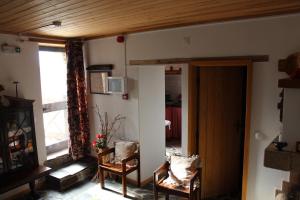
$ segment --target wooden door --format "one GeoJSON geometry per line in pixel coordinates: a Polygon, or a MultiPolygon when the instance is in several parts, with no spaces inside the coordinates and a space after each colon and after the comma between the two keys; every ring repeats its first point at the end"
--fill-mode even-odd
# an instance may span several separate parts
{"type": "Polygon", "coordinates": [[[198,114],[199,148],[199,153],[203,163],[203,197],[209,197],[227,194],[237,193],[241,193],[243,140],[244,130],[242,124],[244,120],[243,113],[244,102],[243,95],[244,88],[243,67],[200,67],[198,72],[199,74],[198,90],[199,98],[198,114]]]}

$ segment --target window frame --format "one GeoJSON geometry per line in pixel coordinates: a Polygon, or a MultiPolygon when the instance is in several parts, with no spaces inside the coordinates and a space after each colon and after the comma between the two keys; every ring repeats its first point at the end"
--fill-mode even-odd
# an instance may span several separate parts
{"type": "MultiPolygon", "coordinates": [[[[52,103],[42,104],[43,110],[43,114],[46,113],[63,110],[67,109],[67,101],[59,101],[61,102],[56,102],[52,103]]],[[[63,150],[68,148],[68,139],[46,146],[45,144],[46,149],[46,153],[48,157],[51,154],[56,153],[63,150]]],[[[39,53],[40,51],[55,52],[61,52],[66,53],[66,51],[64,47],[51,46],[39,45],[39,53]]],[[[46,139],[46,135],[45,133],[45,137],[46,139]]]]}

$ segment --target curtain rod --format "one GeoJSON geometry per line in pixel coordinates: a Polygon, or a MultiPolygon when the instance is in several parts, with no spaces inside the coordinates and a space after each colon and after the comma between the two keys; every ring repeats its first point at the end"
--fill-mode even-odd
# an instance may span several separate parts
{"type": "Polygon", "coordinates": [[[87,38],[68,38],[50,37],[40,35],[24,34],[18,34],[9,32],[1,31],[0,30],[0,34],[6,34],[13,35],[17,36],[19,42],[29,41],[34,42],[44,43],[55,44],[66,44],[67,39],[68,40],[72,40],[84,42],[88,41],[87,38]]]}
{"type": "Polygon", "coordinates": [[[83,38],[76,38],[60,39],[53,38],[35,37],[28,37],[28,41],[36,42],[45,43],[62,44],[66,44],[67,40],[71,40],[81,42],[86,42],[87,40],[83,38]]]}
{"type": "Polygon", "coordinates": [[[37,37],[28,37],[28,41],[35,42],[44,43],[59,44],[65,44],[66,42],[66,40],[64,39],[57,39],[37,37]]]}

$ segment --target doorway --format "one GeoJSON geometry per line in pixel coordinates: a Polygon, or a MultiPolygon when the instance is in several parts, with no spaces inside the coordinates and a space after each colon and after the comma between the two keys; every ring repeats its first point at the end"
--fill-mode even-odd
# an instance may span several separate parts
{"type": "Polygon", "coordinates": [[[166,152],[166,156],[177,155],[182,154],[182,100],[182,66],[178,64],[169,65],[165,66],[165,136],[166,152]]]}
{"type": "Polygon", "coordinates": [[[202,198],[207,199],[218,197],[229,199],[245,199],[247,178],[248,156],[249,132],[249,123],[250,115],[249,110],[251,70],[248,66],[251,66],[251,62],[247,61],[229,62],[215,61],[205,61],[201,62],[196,62],[192,63],[189,70],[189,107],[189,119],[193,119],[189,123],[189,153],[195,153],[199,154],[201,158],[203,171],[202,176],[202,198]]]}

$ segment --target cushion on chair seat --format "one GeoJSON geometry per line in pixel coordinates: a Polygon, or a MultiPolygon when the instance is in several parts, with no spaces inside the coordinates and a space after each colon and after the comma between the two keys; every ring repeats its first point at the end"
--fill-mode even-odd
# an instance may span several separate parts
{"type": "MultiPolygon", "coordinates": [[[[109,170],[121,173],[122,171],[122,165],[120,164],[108,162],[104,163],[101,166],[102,168],[109,169],[109,170]]],[[[136,167],[136,165],[126,165],[126,171],[128,171],[136,167]]]]}
{"type": "MultiPolygon", "coordinates": [[[[176,191],[184,193],[189,194],[190,190],[189,192],[189,187],[187,187],[175,184],[170,183],[167,181],[166,181],[167,179],[160,181],[158,184],[160,187],[165,188],[169,190],[176,190],[176,191]]],[[[196,187],[193,188],[196,189],[196,187]]]]}
{"type": "MultiPolygon", "coordinates": [[[[176,188],[180,190],[184,189],[185,191],[187,188],[188,192],[190,187],[189,183],[184,184],[181,182],[177,182],[175,178],[174,180],[174,177],[169,176],[169,177],[163,180],[162,180],[160,185],[161,185],[168,188],[176,188]]],[[[193,189],[199,188],[200,184],[200,180],[196,179],[194,183],[194,187],[193,189]]]]}

